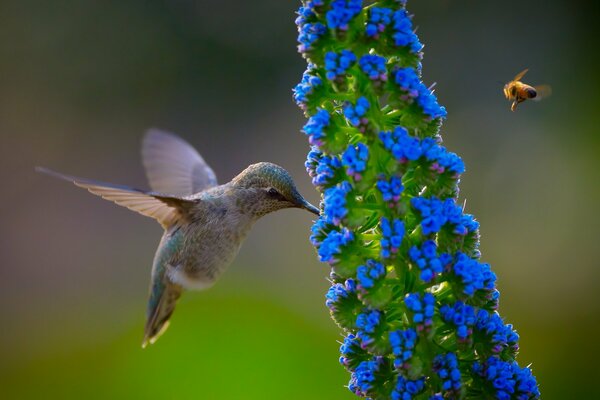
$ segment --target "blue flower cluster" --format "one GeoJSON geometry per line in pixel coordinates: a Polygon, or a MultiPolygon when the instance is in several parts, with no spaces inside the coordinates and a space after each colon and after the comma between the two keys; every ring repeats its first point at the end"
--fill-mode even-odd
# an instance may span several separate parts
{"type": "Polygon", "coordinates": [[[382,216],[380,226],[382,234],[382,239],[380,240],[381,252],[382,258],[386,259],[391,257],[397,253],[400,247],[405,231],[405,229],[403,221],[399,219],[394,219],[391,221],[385,217],[382,216]]]}
{"type": "Polygon", "coordinates": [[[463,293],[471,297],[478,290],[485,290],[490,291],[495,289],[496,275],[492,272],[489,264],[480,262],[472,258],[461,252],[457,252],[457,256],[452,269],[455,275],[460,278],[463,286],[463,293]]]}
{"type": "Polygon", "coordinates": [[[418,293],[411,293],[406,296],[404,300],[406,306],[413,314],[413,321],[417,326],[417,330],[420,331],[429,327],[432,325],[432,319],[435,313],[435,296],[430,293],[424,293],[422,296],[418,293]]]}
{"type": "Polygon", "coordinates": [[[328,291],[326,295],[326,305],[332,312],[337,311],[341,302],[352,294],[356,292],[356,288],[355,284],[353,280],[349,279],[344,284],[338,283],[333,284],[328,291]]]}
{"type": "Polygon", "coordinates": [[[482,309],[478,311],[475,326],[477,330],[482,332],[491,338],[492,352],[498,354],[507,349],[514,355],[518,350],[518,344],[519,336],[513,329],[512,324],[505,324],[500,315],[495,312],[490,313],[482,309]]]}
{"type": "Polygon", "coordinates": [[[293,97],[297,105],[302,109],[306,111],[309,97],[314,91],[316,87],[322,86],[323,82],[321,78],[314,74],[314,64],[309,64],[307,69],[304,73],[301,82],[294,87],[293,92],[293,97]]]}
{"type": "Polygon", "coordinates": [[[379,137],[385,148],[391,152],[395,159],[402,163],[405,163],[409,161],[414,161],[420,158],[422,154],[422,152],[419,139],[409,135],[406,129],[398,126],[392,131],[384,131],[380,132],[379,137]]]}
{"type": "Polygon", "coordinates": [[[335,256],[341,253],[343,246],[345,246],[354,240],[354,236],[353,232],[344,227],[341,231],[331,230],[329,232],[318,246],[318,253],[320,261],[324,262],[333,263],[338,262],[335,256]]]}
{"type": "Polygon", "coordinates": [[[311,233],[310,240],[314,247],[319,247],[322,241],[327,237],[328,233],[333,227],[333,225],[327,222],[327,220],[321,216],[314,223],[311,228],[311,233]]]}
{"type": "Polygon", "coordinates": [[[426,115],[433,119],[438,118],[445,118],[447,113],[444,107],[439,105],[435,96],[432,91],[425,86],[420,80],[416,71],[412,68],[399,68],[394,73],[394,80],[401,90],[405,92],[407,96],[405,99],[416,99],[417,103],[426,115]]]}
{"type": "Polygon", "coordinates": [[[366,54],[360,58],[359,62],[359,66],[362,71],[372,80],[387,81],[388,78],[387,73],[386,62],[386,58],[373,54],[366,54]]]}
{"type": "Polygon", "coordinates": [[[350,102],[346,102],[343,111],[346,118],[350,123],[352,125],[356,127],[367,125],[368,121],[365,117],[366,113],[370,106],[369,101],[363,96],[357,100],[356,105],[352,105],[350,102]]]}
{"type": "Polygon", "coordinates": [[[383,143],[385,148],[390,151],[397,160],[403,163],[417,160],[423,156],[427,161],[431,162],[429,169],[441,174],[447,171],[452,172],[456,178],[465,171],[465,167],[461,158],[454,153],[450,152],[444,147],[439,144],[432,138],[427,138],[420,140],[409,135],[405,128],[397,127],[391,132],[380,132],[380,138],[383,143]]]}
{"type": "Polygon", "coordinates": [[[411,199],[411,204],[419,213],[421,217],[421,225],[423,234],[427,235],[439,232],[446,223],[454,225],[453,233],[464,236],[470,232],[475,232],[479,227],[479,223],[474,220],[472,215],[468,214],[463,214],[462,207],[457,205],[454,198],[449,198],[443,201],[433,197],[429,198],[419,197],[415,197],[411,199]]]}
{"type": "Polygon", "coordinates": [[[435,242],[431,240],[427,240],[422,245],[420,249],[416,246],[412,246],[409,250],[409,257],[418,267],[421,270],[420,277],[424,282],[431,282],[435,277],[435,276],[443,272],[445,266],[449,264],[452,260],[452,256],[446,253],[442,254],[438,256],[437,251],[437,246],[435,242]]]}
{"type": "Polygon", "coordinates": [[[423,378],[416,380],[410,380],[401,375],[399,375],[395,386],[391,394],[391,400],[411,400],[424,389],[425,383],[424,384],[425,379],[423,378]]]}
{"type": "Polygon", "coordinates": [[[457,301],[451,306],[446,304],[441,307],[440,312],[443,320],[453,324],[457,327],[456,334],[459,341],[466,341],[471,336],[476,320],[475,309],[471,306],[466,304],[461,301],[457,301]]]}
{"type": "Polygon", "coordinates": [[[457,175],[464,173],[465,169],[463,161],[457,154],[450,152],[444,147],[440,145],[432,138],[426,138],[421,141],[421,150],[424,157],[428,160],[432,162],[430,169],[440,174],[444,173],[446,171],[450,171],[457,175]]]}
{"type": "Polygon", "coordinates": [[[339,53],[333,52],[328,52],[325,56],[325,62],[326,76],[328,80],[334,80],[345,75],[347,70],[356,62],[356,57],[352,51],[347,50],[343,50],[339,53]]]}
{"type": "Polygon", "coordinates": [[[326,33],[327,27],[321,23],[308,23],[298,22],[304,20],[300,16],[297,21],[299,28],[298,42],[299,42],[298,48],[299,52],[303,53],[307,53],[313,49],[312,45],[322,36],[326,33]]]}
{"type": "Polygon", "coordinates": [[[335,225],[340,225],[341,221],[348,214],[346,195],[353,189],[349,182],[345,181],[334,187],[329,188],[325,190],[323,198],[323,207],[325,216],[329,222],[335,225]]]}
{"type": "Polygon", "coordinates": [[[393,15],[393,26],[394,32],[393,37],[394,41],[397,46],[405,46],[410,48],[411,52],[418,53],[423,47],[416,34],[414,33],[411,19],[406,10],[401,9],[396,11],[393,15]]]}
{"type": "Polygon", "coordinates": [[[495,356],[489,357],[485,362],[475,362],[473,365],[473,372],[479,375],[489,381],[493,389],[494,394],[497,399],[502,400],[518,399],[521,400],[535,399],[539,398],[540,394],[535,378],[528,367],[520,368],[516,362],[506,362],[495,356]]]}
{"type": "Polygon", "coordinates": [[[367,260],[366,265],[360,265],[357,269],[356,274],[358,283],[358,289],[364,292],[369,289],[375,286],[375,283],[385,277],[386,271],[384,265],[373,260],[367,260]]]}
{"type": "Polygon", "coordinates": [[[342,365],[347,366],[351,365],[351,360],[355,357],[357,353],[361,353],[363,352],[360,346],[360,342],[358,338],[354,334],[350,333],[345,337],[343,342],[340,347],[340,356],[339,360],[342,365]]]}
{"type": "Polygon", "coordinates": [[[499,293],[495,286],[496,277],[488,265],[479,261],[479,224],[457,204],[459,177],[466,171],[462,158],[443,147],[439,130],[446,113],[434,94],[421,80],[422,45],[414,31],[412,17],[404,8],[405,0],[367,2],[360,0],[302,0],[298,18],[299,48],[309,65],[300,82],[294,89],[294,100],[309,118],[303,130],[312,146],[305,165],[313,183],[322,194],[321,215],[312,226],[311,238],[320,260],[331,265],[331,285],[324,300],[333,319],[346,333],[340,349],[340,362],[351,374],[349,389],[358,396],[376,399],[414,399],[441,400],[468,397],[520,400],[540,397],[535,380],[528,368],[520,369],[514,361],[518,347],[518,334],[496,313],[499,293]]]}
{"type": "Polygon", "coordinates": [[[361,173],[365,171],[367,164],[368,157],[369,151],[368,147],[362,143],[358,143],[354,146],[350,144],[342,156],[342,164],[346,169],[347,174],[351,177],[356,181],[360,181],[362,177],[361,173]]]}
{"type": "Polygon", "coordinates": [[[340,157],[334,155],[328,156],[324,155],[317,147],[313,147],[308,154],[305,166],[308,173],[312,180],[313,185],[319,187],[323,187],[331,183],[336,173],[336,171],[342,167],[342,163],[340,157]]]}
{"type": "Polygon", "coordinates": [[[375,309],[371,310],[366,310],[362,313],[357,316],[356,325],[358,331],[356,335],[359,339],[361,343],[361,348],[365,349],[374,342],[375,338],[372,334],[375,332],[381,321],[382,313],[378,310],[375,309]]]}
{"type": "MultiPolygon", "coordinates": [[[[385,175],[378,180],[376,185],[377,189],[381,192],[383,200],[390,203],[396,203],[400,200],[401,195],[404,189],[401,178],[396,176],[392,176],[389,180],[385,180],[385,175]]],[[[389,204],[392,208],[393,204],[389,204]]]]}
{"type": "MultiPolygon", "coordinates": [[[[458,392],[461,388],[462,384],[461,379],[461,373],[459,369],[458,360],[455,354],[450,352],[451,353],[441,354],[435,357],[433,365],[433,369],[442,381],[442,390],[445,392],[458,392]]],[[[453,398],[453,396],[447,398],[453,398]]]]}
{"type": "Polygon", "coordinates": [[[456,301],[453,306],[447,305],[442,306],[440,310],[443,320],[456,326],[456,334],[458,339],[463,342],[468,340],[471,336],[474,328],[479,332],[489,338],[492,352],[498,355],[507,348],[512,355],[516,354],[518,347],[518,341],[519,337],[510,324],[505,324],[501,317],[496,313],[490,313],[483,309],[476,311],[475,308],[460,301],[456,301]]]}
{"type": "Polygon", "coordinates": [[[323,140],[325,136],[325,128],[329,125],[330,121],[330,116],[326,109],[319,109],[307,122],[303,127],[303,131],[309,138],[309,143],[314,146],[320,146],[323,144],[323,140]]]}
{"type": "Polygon", "coordinates": [[[393,331],[389,333],[389,341],[392,348],[392,351],[395,357],[394,363],[394,367],[400,369],[406,369],[409,367],[408,362],[413,357],[414,351],[418,338],[417,332],[414,329],[410,328],[409,329],[397,331],[393,331]]]}
{"type": "Polygon", "coordinates": [[[331,10],[326,13],[327,26],[332,29],[338,29],[344,31],[348,29],[351,20],[362,11],[362,0],[335,0],[331,2],[331,10]]]}
{"type": "Polygon", "coordinates": [[[372,7],[369,11],[369,18],[366,27],[366,36],[373,38],[378,38],[379,34],[384,32],[386,27],[391,23],[392,19],[392,10],[388,8],[376,7],[372,7]]]}

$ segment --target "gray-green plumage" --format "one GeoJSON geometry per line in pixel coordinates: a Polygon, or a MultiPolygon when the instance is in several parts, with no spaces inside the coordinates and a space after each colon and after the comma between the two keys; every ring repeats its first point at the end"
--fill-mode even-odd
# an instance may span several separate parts
{"type": "Polygon", "coordinates": [[[256,220],[269,213],[284,208],[303,208],[318,215],[320,211],[308,202],[299,194],[289,173],[275,164],[263,162],[249,166],[231,181],[222,185],[217,185],[215,174],[193,147],[175,135],[153,129],[145,135],[142,146],[142,158],[153,193],[122,186],[103,183],[64,175],[42,168],[37,170],[72,182],[106,199],[157,220],[165,230],[153,262],[147,316],[143,346],[154,342],[166,328],[177,301],[184,289],[203,290],[213,285],[228,265],[234,260],[245,237],[256,220]]]}

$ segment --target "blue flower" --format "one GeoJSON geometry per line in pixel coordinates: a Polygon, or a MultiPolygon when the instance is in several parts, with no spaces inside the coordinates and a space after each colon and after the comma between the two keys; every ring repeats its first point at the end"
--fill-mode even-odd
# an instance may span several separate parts
{"type": "Polygon", "coordinates": [[[392,348],[392,351],[395,357],[394,363],[394,367],[399,369],[402,368],[407,368],[409,360],[413,357],[415,347],[417,343],[418,336],[415,330],[411,328],[405,330],[393,331],[389,333],[389,341],[392,348]]]}
{"type": "Polygon", "coordinates": [[[316,87],[322,86],[323,82],[321,78],[313,74],[315,68],[313,64],[309,64],[307,69],[304,73],[301,82],[294,87],[293,92],[293,97],[297,105],[304,110],[306,110],[309,97],[314,91],[316,87]]]}
{"type": "Polygon", "coordinates": [[[366,264],[358,266],[356,276],[357,274],[358,289],[364,292],[365,291],[373,287],[377,281],[381,280],[386,274],[386,270],[383,264],[377,262],[373,260],[367,260],[366,264]]]}
{"type": "Polygon", "coordinates": [[[333,284],[328,291],[326,295],[326,305],[332,312],[337,311],[341,302],[355,292],[355,287],[350,279],[345,284],[337,283],[333,284]]]}
{"type": "Polygon", "coordinates": [[[425,383],[424,384],[425,379],[423,378],[415,380],[410,380],[401,375],[399,375],[395,386],[391,394],[392,400],[411,400],[419,393],[424,389],[425,383]]]}
{"type": "Polygon", "coordinates": [[[325,156],[317,147],[313,147],[308,154],[305,164],[306,169],[310,177],[312,177],[312,184],[318,187],[323,187],[332,183],[332,181],[335,176],[336,172],[342,165],[340,158],[337,156],[325,156]]]}
{"type": "Polygon", "coordinates": [[[309,141],[311,145],[318,146],[322,145],[322,141],[325,136],[325,128],[329,125],[330,121],[330,116],[326,109],[319,109],[316,114],[309,118],[308,122],[304,125],[303,132],[309,137],[309,141]]]}
{"type": "Polygon", "coordinates": [[[361,57],[359,61],[359,66],[364,73],[372,80],[388,81],[387,80],[386,58],[373,54],[368,54],[361,57]]]}
{"type": "Polygon", "coordinates": [[[475,362],[473,365],[473,372],[479,375],[485,379],[490,383],[491,389],[494,393],[496,398],[501,400],[518,399],[538,399],[540,394],[536,381],[528,367],[520,368],[516,362],[506,362],[494,356],[488,358],[485,362],[475,362]]]}
{"type": "Polygon", "coordinates": [[[456,258],[452,270],[456,276],[460,278],[463,286],[463,293],[471,297],[478,290],[494,290],[495,288],[496,275],[492,272],[489,264],[485,264],[469,257],[465,254],[461,252],[457,252],[456,258]]]}
{"type": "Polygon", "coordinates": [[[410,48],[411,52],[418,53],[423,47],[413,30],[412,26],[412,22],[406,10],[401,9],[396,11],[393,15],[393,28],[394,32],[393,37],[396,46],[405,46],[410,48]]]}
{"type": "MultiPolygon", "coordinates": [[[[381,193],[384,201],[393,203],[397,203],[400,199],[402,193],[404,189],[401,178],[396,176],[392,176],[389,180],[385,180],[384,178],[380,178],[377,182],[376,187],[381,193]]],[[[393,204],[390,205],[393,206],[393,204]]]]}
{"type": "Polygon", "coordinates": [[[349,366],[354,358],[359,354],[364,354],[364,351],[361,349],[359,340],[354,334],[350,333],[345,337],[343,342],[340,347],[340,358],[339,360],[342,365],[349,366]]]}
{"type": "Polygon", "coordinates": [[[437,254],[437,246],[434,241],[430,240],[425,241],[420,249],[416,246],[412,246],[409,250],[409,257],[414,263],[421,270],[420,277],[424,282],[431,282],[438,274],[442,273],[444,267],[452,261],[452,256],[445,253],[439,256],[437,254]]]}
{"type": "Polygon", "coordinates": [[[405,128],[401,127],[396,127],[393,132],[385,131],[380,133],[380,140],[382,141],[385,148],[390,151],[394,158],[403,163],[416,160],[421,156],[422,152],[419,139],[410,136],[405,128]]]}
{"type": "Polygon", "coordinates": [[[388,8],[376,7],[372,7],[369,11],[369,18],[367,23],[365,32],[368,37],[377,38],[379,34],[384,32],[385,28],[391,23],[392,17],[392,10],[388,8]]]}
{"type": "Polygon", "coordinates": [[[439,105],[435,96],[432,91],[425,86],[420,80],[416,71],[412,68],[399,68],[394,73],[394,79],[396,83],[406,94],[405,100],[412,99],[416,99],[417,103],[426,115],[433,119],[436,118],[444,118],[447,114],[445,108],[439,105]]]}
{"type": "Polygon", "coordinates": [[[349,102],[346,103],[344,107],[344,115],[351,124],[356,127],[367,125],[368,121],[365,117],[366,113],[370,107],[369,101],[365,97],[361,97],[357,100],[356,105],[353,105],[349,102]]]}
{"type": "Polygon", "coordinates": [[[406,306],[413,314],[413,321],[417,326],[417,330],[420,331],[429,327],[432,325],[432,319],[435,313],[435,296],[429,292],[422,295],[418,293],[411,293],[406,296],[404,300],[406,306]]]}
{"type": "Polygon", "coordinates": [[[347,30],[349,22],[358,14],[362,11],[362,0],[335,0],[331,2],[331,10],[326,13],[327,24],[329,28],[334,29],[347,30]]]}
{"type": "Polygon", "coordinates": [[[354,234],[346,228],[344,228],[340,231],[332,230],[329,232],[318,246],[318,254],[321,262],[335,263],[338,260],[334,257],[342,252],[342,247],[354,240],[354,234]]]}
{"type": "Polygon", "coordinates": [[[382,317],[382,313],[378,310],[374,309],[372,310],[367,310],[357,316],[356,322],[356,326],[358,330],[356,335],[360,340],[361,344],[361,348],[365,349],[372,343],[375,341],[375,337],[373,335],[380,324],[382,317]]]}
{"type": "Polygon", "coordinates": [[[339,53],[329,52],[325,55],[325,62],[326,76],[328,80],[334,80],[339,77],[345,76],[346,72],[356,61],[356,57],[352,51],[347,50],[343,50],[339,53]]]}
{"type": "Polygon", "coordinates": [[[415,98],[419,95],[419,90],[422,84],[416,72],[413,68],[398,68],[394,73],[394,81],[403,91],[407,92],[408,96],[415,98]]]}
{"type": "Polygon", "coordinates": [[[421,145],[425,158],[433,163],[429,168],[441,174],[448,170],[456,175],[464,173],[465,169],[464,163],[460,157],[454,153],[450,152],[444,147],[440,145],[432,138],[426,138],[421,141],[421,145]]]}
{"type": "Polygon", "coordinates": [[[453,306],[448,305],[444,305],[439,309],[443,320],[456,326],[456,332],[458,340],[464,342],[471,336],[476,320],[475,309],[471,306],[466,304],[461,301],[456,301],[453,306]]]}
{"type": "Polygon", "coordinates": [[[453,394],[459,391],[462,385],[461,378],[461,373],[459,369],[458,360],[455,354],[450,352],[450,353],[437,355],[434,360],[433,367],[433,371],[438,375],[442,382],[442,391],[449,394],[450,398],[454,397],[453,394]]]}
{"type": "Polygon", "coordinates": [[[454,225],[454,233],[463,236],[478,229],[479,225],[474,219],[472,215],[462,213],[462,207],[457,205],[454,198],[449,198],[443,201],[434,197],[430,198],[416,197],[411,200],[411,204],[420,214],[422,219],[421,224],[424,234],[427,235],[433,233],[439,232],[443,226],[447,223],[454,225]]]}
{"type": "Polygon", "coordinates": [[[398,219],[394,219],[391,221],[382,216],[380,226],[382,233],[382,238],[380,242],[382,258],[389,258],[398,252],[405,232],[404,224],[402,220],[398,219]]]}
{"type": "Polygon", "coordinates": [[[304,23],[299,17],[296,23],[300,22],[298,28],[299,32],[298,39],[299,44],[298,49],[301,53],[305,53],[311,51],[313,43],[326,33],[327,27],[321,23],[304,23]]]}
{"type": "Polygon", "coordinates": [[[482,309],[478,311],[475,325],[477,330],[488,336],[490,340],[492,352],[498,354],[507,349],[514,355],[518,350],[518,344],[519,336],[513,329],[512,324],[505,324],[501,317],[496,313],[490,313],[487,311],[482,309]]]}
{"type": "Polygon", "coordinates": [[[368,147],[362,143],[357,143],[357,146],[350,145],[342,155],[342,165],[346,167],[346,171],[348,175],[352,177],[356,181],[360,181],[362,177],[361,173],[366,169],[369,151],[368,147]]]}
{"type": "Polygon", "coordinates": [[[323,198],[324,207],[324,214],[329,222],[335,225],[339,225],[348,212],[347,206],[346,195],[353,189],[349,182],[345,181],[336,186],[325,190],[323,198]]]}

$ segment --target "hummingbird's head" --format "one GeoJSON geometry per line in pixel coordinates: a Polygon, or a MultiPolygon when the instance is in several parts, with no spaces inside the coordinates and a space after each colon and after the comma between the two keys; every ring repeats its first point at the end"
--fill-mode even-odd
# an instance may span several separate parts
{"type": "Polygon", "coordinates": [[[301,196],[296,187],[290,174],[283,168],[275,164],[266,162],[261,162],[248,167],[232,180],[232,184],[238,189],[242,189],[249,194],[248,198],[252,204],[248,204],[252,212],[258,215],[263,215],[273,211],[285,208],[302,208],[319,216],[320,211],[301,196]]]}

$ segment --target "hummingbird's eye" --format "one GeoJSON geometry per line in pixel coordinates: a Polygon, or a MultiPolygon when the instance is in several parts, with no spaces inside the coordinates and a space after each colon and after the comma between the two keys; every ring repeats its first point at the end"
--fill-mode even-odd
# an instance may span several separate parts
{"type": "Polygon", "coordinates": [[[270,188],[267,190],[267,194],[271,197],[275,198],[276,197],[281,197],[280,193],[275,189],[274,188],[270,188]]]}
{"type": "Polygon", "coordinates": [[[269,188],[267,191],[267,196],[273,199],[279,200],[280,201],[284,201],[286,200],[285,196],[284,196],[280,193],[274,188],[269,188]]]}

